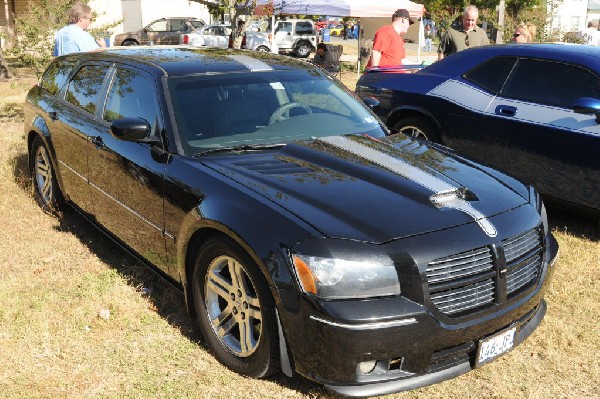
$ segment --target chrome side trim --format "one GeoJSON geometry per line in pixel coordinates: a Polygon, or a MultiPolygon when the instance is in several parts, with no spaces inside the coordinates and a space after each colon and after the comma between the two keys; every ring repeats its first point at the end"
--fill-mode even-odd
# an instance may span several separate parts
{"type": "Polygon", "coordinates": [[[311,315],[310,319],[326,324],[336,327],[352,330],[369,330],[402,326],[418,323],[415,318],[411,318],[399,320],[379,322],[364,323],[358,324],[351,324],[335,322],[323,319],[319,317],[311,315]]]}

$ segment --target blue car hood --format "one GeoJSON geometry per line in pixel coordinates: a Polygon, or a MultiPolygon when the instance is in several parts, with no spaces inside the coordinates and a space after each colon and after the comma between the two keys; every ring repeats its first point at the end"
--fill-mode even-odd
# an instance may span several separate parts
{"type": "Polygon", "coordinates": [[[249,152],[242,154],[219,154],[202,157],[202,163],[284,208],[313,226],[327,237],[352,239],[369,242],[381,242],[469,223],[478,223],[483,234],[495,236],[495,228],[488,218],[529,202],[518,191],[472,164],[436,150],[422,142],[398,134],[392,138],[376,139],[365,136],[338,136],[288,144],[276,150],[249,152]]]}

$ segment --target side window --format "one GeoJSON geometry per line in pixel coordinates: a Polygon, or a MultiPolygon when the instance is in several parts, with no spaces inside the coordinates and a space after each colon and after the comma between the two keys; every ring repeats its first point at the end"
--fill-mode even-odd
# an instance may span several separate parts
{"type": "Polygon", "coordinates": [[[309,22],[298,22],[296,25],[296,31],[295,33],[299,35],[307,34],[308,35],[312,34],[313,28],[311,23],[309,22]]]}
{"type": "Polygon", "coordinates": [[[198,28],[204,26],[205,24],[203,20],[193,20],[188,22],[194,27],[192,28],[198,28]]]}
{"type": "Polygon", "coordinates": [[[589,97],[600,98],[600,79],[593,73],[579,66],[551,61],[520,59],[501,93],[504,96],[547,105],[557,106],[565,108],[572,108],[575,100],[582,97],[589,97]]]}
{"type": "Polygon", "coordinates": [[[500,92],[505,81],[512,69],[517,59],[513,57],[502,57],[492,59],[480,64],[471,70],[464,74],[464,78],[476,84],[482,88],[495,94],[500,92]]]}
{"type": "Polygon", "coordinates": [[[66,100],[70,103],[87,111],[93,114],[95,113],[97,102],[108,67],[97,65],[85,65],[78,71],[70,82],[66,94],[66,100]]]}
{"type": "Polygon", "coordinates": [[[73,68],[75,61],[68,61],[62,60],[53,62],[43,75],[41,81],[41,87],[45,90],[54,95],[56,95],[67,81],[68,76],[73,68]]]}
{"type": "Polygon", "coordinates": [[[165,32],[169,29],[167,29],[168,21],[166,20],[159,20],[148,26],[146,28],[147,31],[158,32],[165,32]]]}
{"type": "Polygon", "coordinates": [[[116,119],[127,117],[136,117],[145,119],[151,126],[153,131],[154,130],[158,113],[156,84],[153,78],[143,72],[132,69],[118,68],[114,76],[113,81],[108,92],[106,104],[104,112],[103,119],[110,122],[116,119]]]}
{"type": "Polygon", "coordinates": [[[282,32],[291,32],[292,30],[292,23],[290,22],[280,22],[278,26],[278,30],[282,32]]]}
{"type": "Polygon", "coordinates": [[[171,20],[170,23],[170,31],[173,32],[179,32],[186,31],[187,29],[187,25],[186,27],[185,21],[181,20],[171,20]]]}

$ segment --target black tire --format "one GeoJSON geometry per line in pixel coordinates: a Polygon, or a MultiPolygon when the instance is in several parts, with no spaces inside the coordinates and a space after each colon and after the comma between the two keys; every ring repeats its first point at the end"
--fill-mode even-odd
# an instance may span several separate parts
{"type": "Polygon", "coordinates": [[[140,44],[135,40],[129,39],[127,40],[125,40],[122,44],[122,46],[136,46],[140,44]]]}
{"type": "Polygon", "coordinates": [[[49,151],[40,137],[38,135],[33,139],[29,153],[29,164],[35,200],[43,210],[54,215],[59,215],[64,208],[64,199],[59,187],[57,181],[49,151]]]}
{"type": "Polygon", "coordinates": [[[300,58],[304,58],[308,57],[311,51],[311,46],[309,43],[305,42],[301,42],[296,46],[295,51],[295,55],[300,58]]]}
{"type": "Polygon", "coordinates": [[[258,267],[247,254],[228,238],[220,236],[211,239],[202,246],[195,259],[192,283],[194,304],[200,328],[207,343],[219,361],[227,367],[238,373],[256,378],[264,377],[279,371],[279,354],[277,328],[274,302],[258,267]]]}
{"type": "Polygon", "coordinates": [[[256,51],[261,52],[270,52],[270,49],[268,47],[264,46],[259,46],[256,50],[256,51]]]}
{"type": "Polygon", "coordinates": [[[411,116],[400,120],[392,127],[408,136],[424,139],[436,143],[441,143],[441,138],[438,129],[428,120],[422,117],[411,116]]]}

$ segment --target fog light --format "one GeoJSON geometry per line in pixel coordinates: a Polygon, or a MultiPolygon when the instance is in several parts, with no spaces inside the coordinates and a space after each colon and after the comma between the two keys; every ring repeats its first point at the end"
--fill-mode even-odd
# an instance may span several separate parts
{"type": "Polygon", "coordinates": [[[367,374],[373,371],[374,370],[377,363],[375,360],[371,360],[373,361],[367,361],[359,363],[358,368],[359,366],[359,371],[363,374],[367,374]]]}

